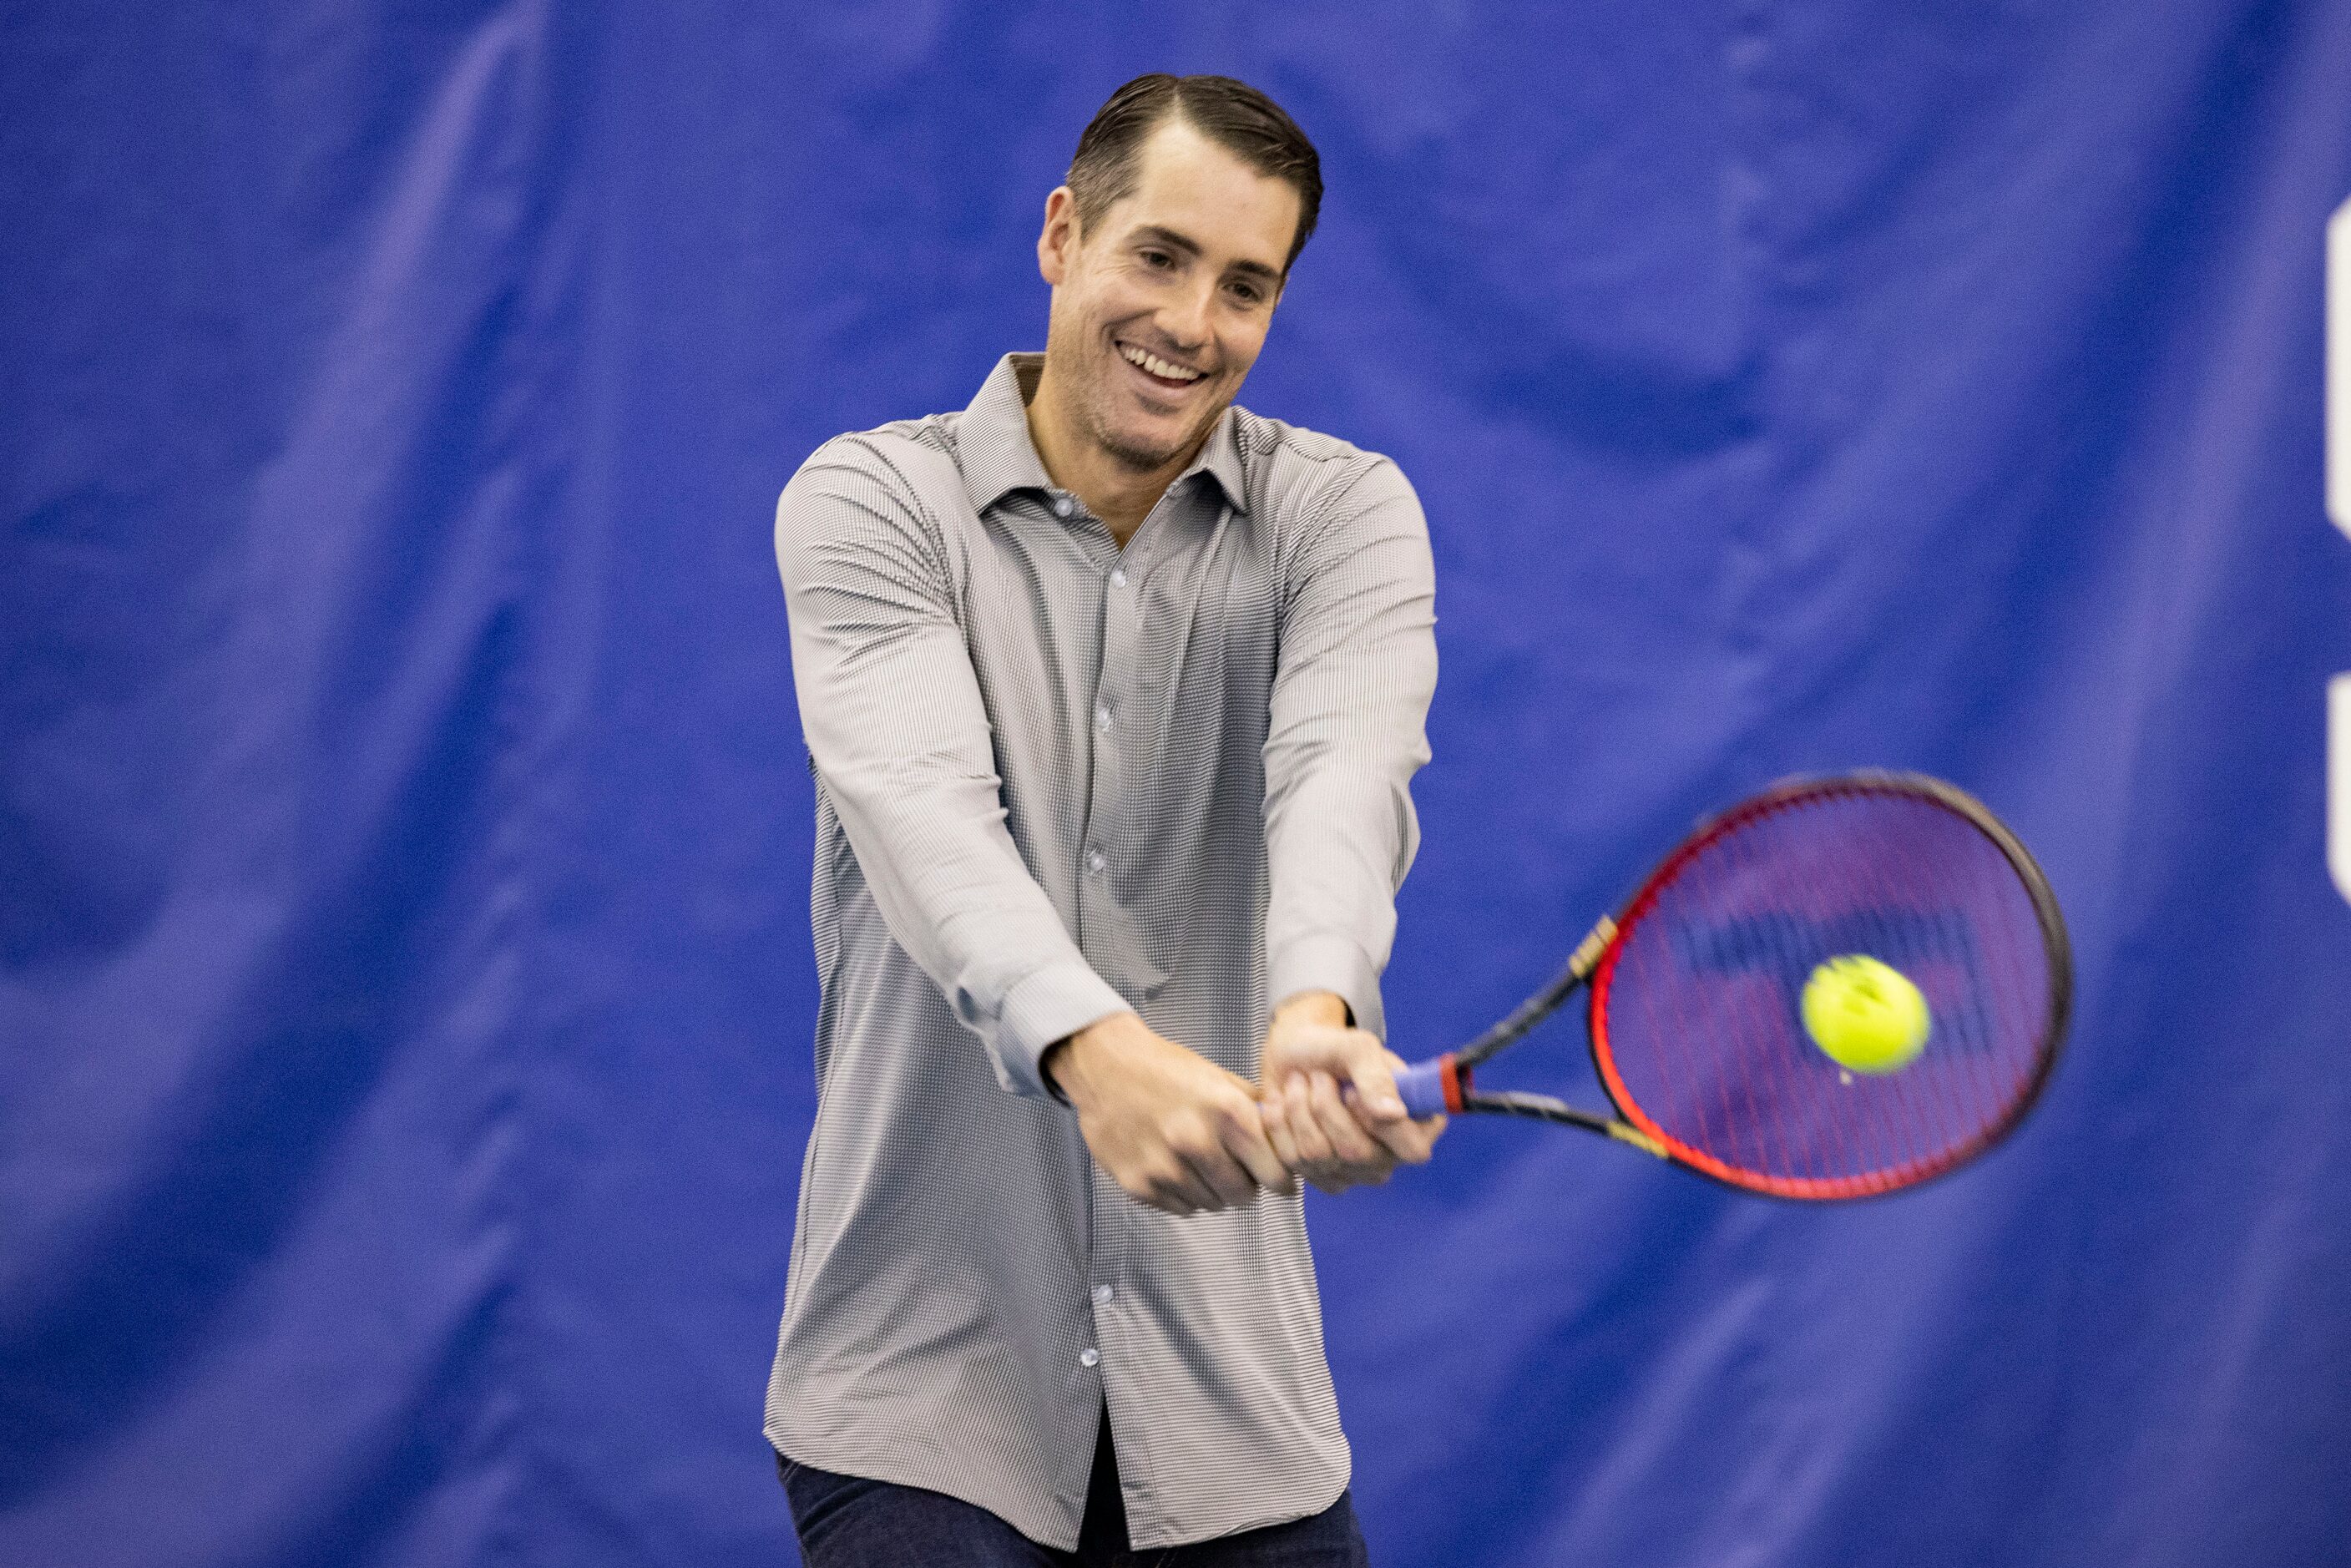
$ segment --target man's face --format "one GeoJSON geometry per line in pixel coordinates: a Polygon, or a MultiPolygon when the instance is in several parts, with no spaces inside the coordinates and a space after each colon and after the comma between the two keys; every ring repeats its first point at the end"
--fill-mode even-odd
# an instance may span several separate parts
{"type": "Polygon", "coordinates": [[[1047,350],[1048,375],[1074,432],[1130,469],[1147,474],[1186,455],[1235,396],[1263,344],[1301,213],[1300,196],[1288,183],[1261,175],[1177,118],[1160,124],[1139,151],[1135,188],[1081,235],[1067,188],[1053,193],[1040,246],[1040,270],[1053,287],[1047,350]]]}

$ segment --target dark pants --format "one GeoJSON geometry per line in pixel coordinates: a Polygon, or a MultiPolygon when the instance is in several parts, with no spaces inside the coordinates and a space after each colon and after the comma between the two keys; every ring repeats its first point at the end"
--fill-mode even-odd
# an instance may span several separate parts
{"type": "Polygon", "coordinates": [[[1368,1557],[1347,1494],[1311,1518],[1186,1546],[1130,1552],[1113,1440],[1106,1420],[1099,1436],[1080,1540],[1074,1553],[1037,1545],[987,1511],[937,1492],[824,1471],[779,1458],[779,1463],[805,1563],[814,1568],[1367,1568],[1368,1557]]]}

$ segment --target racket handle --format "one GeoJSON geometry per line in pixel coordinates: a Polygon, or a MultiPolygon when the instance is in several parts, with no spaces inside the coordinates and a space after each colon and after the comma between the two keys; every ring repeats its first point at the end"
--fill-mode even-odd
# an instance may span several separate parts
{"type": "Polygon", "coordinates": [[[1453,1057],[1449,1053],[1406,1068],[1395,1074],[1395,1087],[1410,1116],[1416,1120],[1459,1110],[1458,1074],[1453,1057]]]}

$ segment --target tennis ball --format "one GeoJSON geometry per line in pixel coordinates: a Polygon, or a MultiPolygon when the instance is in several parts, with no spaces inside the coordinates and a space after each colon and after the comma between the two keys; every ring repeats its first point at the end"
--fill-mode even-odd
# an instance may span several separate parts
{"type": "Polygon", "coordinates": [[[1801,1014],[1807,1033],[1824,1054],[1842,1067],[1864,1073],[1883,1074],[1898,1071],[1915,1061],[1923,1051],[1931,1030],[1930,1011],[1917,986],[1896,969],[1875,957],[1855,954],[1832,957],[1813,969],[1801,996],[1801,1014]]]}

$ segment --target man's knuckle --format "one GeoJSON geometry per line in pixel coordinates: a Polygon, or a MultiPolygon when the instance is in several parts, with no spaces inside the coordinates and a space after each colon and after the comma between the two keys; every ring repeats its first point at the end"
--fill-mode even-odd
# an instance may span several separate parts
{"type": "Polygon", "coordinates": [[[1177,1146],[1186,1158],[1204,1163],[1221,1161],[1225,1156],[1225,1142],[1221,1129],[1214,1123],[1203,1117],[1191,1124],[1183,1142],[1177,1146]]]}

